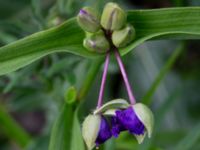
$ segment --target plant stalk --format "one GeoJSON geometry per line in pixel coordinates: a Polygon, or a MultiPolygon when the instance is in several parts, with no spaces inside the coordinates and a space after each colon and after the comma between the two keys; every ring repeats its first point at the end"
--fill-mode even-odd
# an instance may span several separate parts
{"type": "Polygon", "coordinates": [[[115,56],[117,60],[121,73],[123,77],[123,78],[126,88],[129,98],[130,102],[132,105],[136,103],[136,100],[133,94],[131,86],[129,82],[127,74],[125,68],[121,59],[121,57],[119,53],[117,48],[114,49],[115,56]]]}
{"type": "Polygon", "coordinates": [[[110,60],[110,53],[107,53],[105,62],[104,69],[102,77],[101,84],[100,88],[98,101],[97,108],[101,107],[103,102],[103,98],[105,87],[106,80],[108,69],[109,64],[110,60]]]}

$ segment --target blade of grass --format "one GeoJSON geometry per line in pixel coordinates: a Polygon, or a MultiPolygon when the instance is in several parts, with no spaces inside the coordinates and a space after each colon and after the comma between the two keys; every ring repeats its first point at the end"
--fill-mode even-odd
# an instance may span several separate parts
{"type": "MultiPolygon", "coordinates": [[[[85,150],[85,147],[84,142],[82,137],[81,128],[81,123],[79,121],[78,115],[79,113],[80,105],[78,105],[75,111],[73,118],[73,122],[72,133],[71,132],[72,136],[71,134],[72,138],[71,136],[70,150],[85,150]]],[[[80,104],[82,104],[81,102],[80,104]]]]}
{"type": "Polygon", "coordinates": [[[31,0],[32,12],[32,16],[34,20],[37,24],[39,27],[39,29],[45,29],[46,27],[45,21],[43,20],[45,20],[42,15],[41,6],[41,1],[39,0],[31,0]]]}
{"type": "MultiPolygon", "coordinates": [[[[72,110],[72,105],[65,104],[67,105],[65,106],[70,106],[69,108],[65,108],[61,113],[59,117],[55,123],[51,134],[51,138],[49,146],[49,150],[53,149],[51,150],[59,149],[59,150],[68,148],[68,150],[71,144],[71,149],[76,150],[84,150],[84,144],[82,138],[80,134],[80,124],[78,119],[78,115],[79,105],[76,105],[77,107],[72,110]],[[69,110],[72,113],[70,114],[69,115],[69,110]],[[67,137],[66,138],[62,138],[65,137],[67,137]],[[71,130],[72,127],[72,132],[71,130]]],[[[79,93],[77,99],[77,100],[81,101],[80,100],[84,99],[92,85],[93,82],[101,66],[103,59],[98,59],[94,61],[91,61],[91,64],[87,75],[86,78],[82,84],[81,89],[80,87],[79,93]]],[[[78,103],[81,104],[83,103],[78,103]]]]}
{"type": "Polygon", "coordinates": [[[178,46],[168,60],[164,66],[160,71],[156,78],[149,89],[145,95],[142,99],[142,102],[145,104],[150,104],[152,101],[152,97],[154,94],[160,83],[164,78],[165,76],[169,71],[172,67],[178,57],[184,48],[184,44],[182,44],[178,46]]]}
{"type": "Polygon", "coordinates": [[[53,126],[51,133],[50,143],[49,146],[49,150],[65,150],[70,147],[71,131],[71,129],[73,125],[73,116],[72,118],[73,114],[74,116],[73,105],[65,104],[56,120],[53,126]]]}
{"type": "Polygon", "coordinates": [[[20,126],[6,111],[3,107],[3,106],[0,105],[0,126],[8,137],[9,137],[13,140],[20,146],[23,148],[27,146],[31,139],[27,132],[22,128],[20,126]]]}
{"type": "Polygon", "coordinates": [[[177,145],[178,146],[175,146],[174,150],[191,150],[193,145],[200,139],[200,121],[189,133],[189,134],[180,141],[177,145]]]}

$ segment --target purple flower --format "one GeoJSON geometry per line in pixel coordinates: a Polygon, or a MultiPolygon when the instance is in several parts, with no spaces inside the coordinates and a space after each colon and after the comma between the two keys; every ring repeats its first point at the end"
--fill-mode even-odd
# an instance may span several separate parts
{"type": "Polygon", "coordinates": [[[123,131],[128,130],[131,134],[136,135],[143,135],[145,132],[145,127],[141,121],[140,121],[132,107],[128,107],[127,109],[123,110],[119,110],[115,111],[116,116],[112,117],[112,135],[117,138],[121,131],[123,131]]]}
{"type": "MultiPolygon", "coordinates": [[[[96,146],[98,147],[98,146],[102,144],[106,141],[113,136],[117,138],[121,131],[128,131],[133,135],[134,135],[138,142],[138,143],[142,143],[146,135],[150,138],[152,134],[154,122],[154,117],[152,112],[148,107],[143,104],[139,103],[123,108],[113,109],[105,109],[105,107],[100,109],[102,111],[95,111],[98,112],[87,116],[84,121],[83,123],[82,134],[88,148],[90,150],[96,146]],[[111,116],[111,123],[112,127],[111,129],[110,125],[105,117],[106,115],[111,116]],[[100,114],[97,113],[102,113],[100,114]]],[[[112,103],[112,107],[117,106],[112,103]]]]}
{"type": "Polygon", "coordinates": [[[112,134],[111,133],[110,127],[106,119],[104,119],[106,118],[102,116],[101,118],[101,122],[100,127],[96,141],[95,140],[96,146],[98,146],[103,143],[110,138],[111,138],[112,134]]]}
{"type": "Polygon", "coordinates": [[[112,127],[111,132],[114,137],[117,138],[121,131],[125,131],[126,130],[122,124],[120,122],[118,118],[114,116],[114,117],[111,118],[112,127]]]}

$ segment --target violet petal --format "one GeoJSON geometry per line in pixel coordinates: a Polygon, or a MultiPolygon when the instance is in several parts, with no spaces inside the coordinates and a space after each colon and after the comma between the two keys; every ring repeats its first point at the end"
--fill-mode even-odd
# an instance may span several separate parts
{"type": "Polygon", "coordinates": [[[117,110],[116,112],[116,116],[117,118],[124,127],[125,129],[129,130],[130,133],[138,135],[144,134],[145,130],[145,128],[143,124],[139,119],[134,111],[132,107],[130,107],[124,110],[117,110]]]}
{"type": "Polygon", "coordinates": [[[84,15],[88,14],[87,13],[85,10],[81,9],[79,12],[79,14],[84,15]]]}
{"type": "Polygon", "coordinates": [[[126,130],[120,122],[117,117],[112,117],[111,120],[112,124],[112,128],[111,132],[114,137],[117,138],[121,131],[125,131],[126,130]]]}
{"type": "Polygon", "coordinates": [[[106,119],[102,116],[101,121],[101,123],[99,131],[98,136],[95,142],[97,146],[98,146],[103,143],[110,138],[111,138],[112,135],[110,129],[109,125],[106,119]]]}

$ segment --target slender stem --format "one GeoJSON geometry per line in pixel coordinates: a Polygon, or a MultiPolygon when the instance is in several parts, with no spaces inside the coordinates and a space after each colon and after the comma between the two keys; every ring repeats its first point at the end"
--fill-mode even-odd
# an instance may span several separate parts
{"type": "Polygon", "coordinates": [[[119,53],[117,48],[115,48],[115,56],[117,60],[118,64],[120,68],[121,73],[123,77],[124,81],[126,87],[130,102],[132,103],[130,104],[135,104],[136,102],[136,100],[132,92],[132,89],[129,82],[126,71],[125,70],[123,63],[121,59],[121,57],[119,53]]]}
{"type": "Polygon", "coordinates": [[[110,59],[110,55],[111,54],[107,53],[105,62],[104,69],[102,77],[101,84],[100,88],[98,101],[97,108],[101,107],[102,105],[104,92],[106,79],[108,68],[109,63],[110,59]]]}

